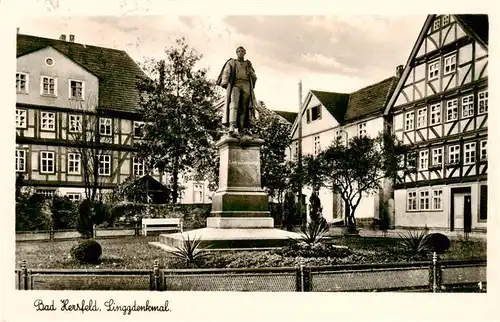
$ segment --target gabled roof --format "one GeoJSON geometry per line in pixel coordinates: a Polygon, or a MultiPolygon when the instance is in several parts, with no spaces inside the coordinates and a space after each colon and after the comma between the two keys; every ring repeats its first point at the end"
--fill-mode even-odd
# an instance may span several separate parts
{"type": "Polygon", "coordinates": [[[336,120],[340,123],[343,121],[346,112],[349,95],[350,94],[319,91],[315,90],[311,90],[311,92],[320,102],[336,120]]]}
{"type": "Polygon", "coordinates": [[[397,78],[393,76],[377,83],[366,87],[355,92],[349,95],[349,100],[347,110],[343,121],[346,122],[375,113],[383,111],[387,102],[395,88],[397,83],[397,78]]]}
{"type": "MultiPolygon", "coordinates": [[[[466,14],[464,15],[454,15],[458,22],[464,29],[465,32],[471,37],[475,39],[487,49],[488,45],[489,32],[488,30],[489,26],[488,15],[480,14],[478,15],[466,14]]],[[[417,53],[430,27],[432,22],[437,15],[428,15],[425,21],[417,39],[408,58],[406,65],[393,93],[390,97],[384,112],[384,116],[388,114],[396,98],[407,78],[412,68],[411,64],[417,53]]]]}
{"type": "Polygon", "coordinates": [[[321,103],[336,120],[341,124],[379,112],[382,112],[388,99],[394,90],[397,82],[397,77],[391,77],[363,88],[350,94],[319,91],[311,90],[311,93],[318,98],[321,103]]]}
{"type": "Polygon", "coordinates": [[[299,113],[294,112],[284,111],[272,111],[279,115],[285,119],[290,123],[293,124],[298,114],[299,113]]]}
{"type": "Polygon", "coordinates": [[[489,24],[488,15],[482,14],[465,14],[463,15],[455,15],[456,19],[460,22],[471,35],[478,40],[483,43],[484,46],[488,47],[489,29],[489,24]]]}
{"type": "Polygon", "coordinates": [[[143,72],[129,55],[125,51],[101,47],[86,45],[72,42],[26,35],[17,34],[17,57],[25,55],[50,46],[60,52],[67,57],[99,78],[99,106],[103,108],[116,110],[133,112],[139,106],[139,93],[136,86],[137,76],[146,76],[143,72]]]}

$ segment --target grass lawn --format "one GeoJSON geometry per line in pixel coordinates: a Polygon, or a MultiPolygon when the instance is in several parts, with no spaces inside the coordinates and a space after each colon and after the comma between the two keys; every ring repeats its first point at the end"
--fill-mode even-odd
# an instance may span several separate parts
{"type": "MultiPolygon", "coordinates": [[[[32,269],[43,268],[58,268],[71,269],[82,268],[151,269],[155,259],[159,259],[160,268],[178,268],[178,262],[162,249],[149,245],[148,242],[157,241],[158,236],[150,236],[146,237],[125,237],[109,239],[97,239],[103,250],[100,264],[94,265],[79,264],[70,257],[70,249],[79,241],[16,242],[16,267],[20,267],[21,261],[26,260],[28,268],[32,269]]],[[[354,238],[332,237],[333,244],[347,246],[352,250],[352,254],[340,260],[323,258],[317,260],[306,258],[306,264],[313,265],[324,265],[360,263],[397,262],[413,260],[402,255],[401,246],[397,238],[385,237],[358,237],[354,238]]],[[[297,258],[286,257],[276,254],[272,251],[252,252],[242,252],[225,251],[221,252],[211,252],[203,262],[202,267],[236,267],[295,266],[297,258]]],[[[486,259],[486,241],[473,241],[465,242],[454,239],[448,252],[442,255],[441,259],[486,259]]]]}

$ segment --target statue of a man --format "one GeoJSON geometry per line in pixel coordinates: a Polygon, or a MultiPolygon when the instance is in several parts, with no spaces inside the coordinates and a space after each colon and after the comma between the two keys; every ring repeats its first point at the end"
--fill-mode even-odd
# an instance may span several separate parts
{"type": "Polygon", "coordinates": [[[226,100],[223,111],[223,124],[229,127],[229,133],[244,132],[248,131],[252,127],[254,116],[254,109],[256,102],[254,92],[254,88],[257,77],[250,61],[243,59],[247,51],[241,46],[236,49],[237,59],[231,58],[224,64],[216,84],[226,89],[226,100]]]}

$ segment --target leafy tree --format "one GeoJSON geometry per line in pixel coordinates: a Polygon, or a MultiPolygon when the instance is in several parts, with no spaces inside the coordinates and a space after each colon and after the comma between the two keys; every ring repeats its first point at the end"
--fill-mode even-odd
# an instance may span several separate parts
{"type": "Polygon", "coordinates": [[[186,44],[184,38],[176,40],[175,46],[166,49],[166,58],[158,60],[154,59],[147,59],[141,66],[148,76],[140,78],[138,82],[138,88],[140,92],[140,113],[145,123],[144,140],[137,145],[139,149],[139,156],[144,158],[150,167],[155,167],[171,177],[170,186],[173,204],[178,201],[179,189],[179,180],[181,176],[193,173],[199,177],[205,177],[209,175],[209,171],[216,163],[214,148],[214,144],[220,137],[222,133],[221,115],[215,104],[219,97],[214,82],[207,80],[207,73],[206,69],[196,70],[195,65],[203,57],[186,44]]]}
{"type": "MultiPolygon", "coordinates": [[[[357,233],[355,213],[363,195],[379,192],[383,179],[394,179],[399,165],[401,147],[390,134],[383,133],[375,138],[365,137],[354,137],[345,145],[335,142],[317,156],[315,162],[309,163],[317,169],[315,170],[308,169],[309,172],[315,172],[321,179],[321,184],[331,189],[334,193],[338,193],[346,205],[345,224],[349,233],[357,233]]],[[[316,184],[310,177],[308,184],[316,184]]]]}
{"type": "Polygon", "coordinates": [[[259,116],[254,126],[253,133],[265,142],[260,151],[261,171],[261,184],[272,198],[277,198],[279,203],[282,203],[285,191],[288,187],[287,181],[283,179],[289,177],[291,171],[291,167],[286,161],[286,150],[289,146],[291,142],[291,125],[287,122],[283,120],[276,114],[266,108],[264,103],[260,101],[259,116]]]}

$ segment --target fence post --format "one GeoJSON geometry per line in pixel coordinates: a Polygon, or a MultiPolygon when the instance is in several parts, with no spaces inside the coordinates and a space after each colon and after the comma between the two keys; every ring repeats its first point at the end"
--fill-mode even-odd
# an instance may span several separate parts
{"type": "Polygon", "coordinates": [[[28,290],[28,276],[26,260],[23,260],[21,266],[21,272],[23,280],[23,288],[24,290],[28,290]]]}
{"type": "Polygon", "coordinates": [[[139,236],[139,225],[140,224],[136,223],[134,229],[135,233],[134,231],[134,236],[139,236]]]}
{"type": "Polygon", "coordinates": [[[52,224],[50,227],[50,229],[49,234],[51,242],[52,241],[54,241],[54,228],[52,224]]]}
{"type": "Polygon", "coordinates": [[[159,269],[159,262],[157,258],[154,262],[153,272],[154,276],[154,290],[159,291],[159,282],[160,278],[159,269]]]}
{"type": "Polygon", "coordinates": [[[438,269],[437,256],[437,252],[433,252],[432,259],[432,289],[433,293],[437,293],[438,291],[438,269]]]}
{"type": "Polygon", "coordinates": [[[93,224],[93,238],[96,239],[97,237],[96,224],[93,224]]]}

